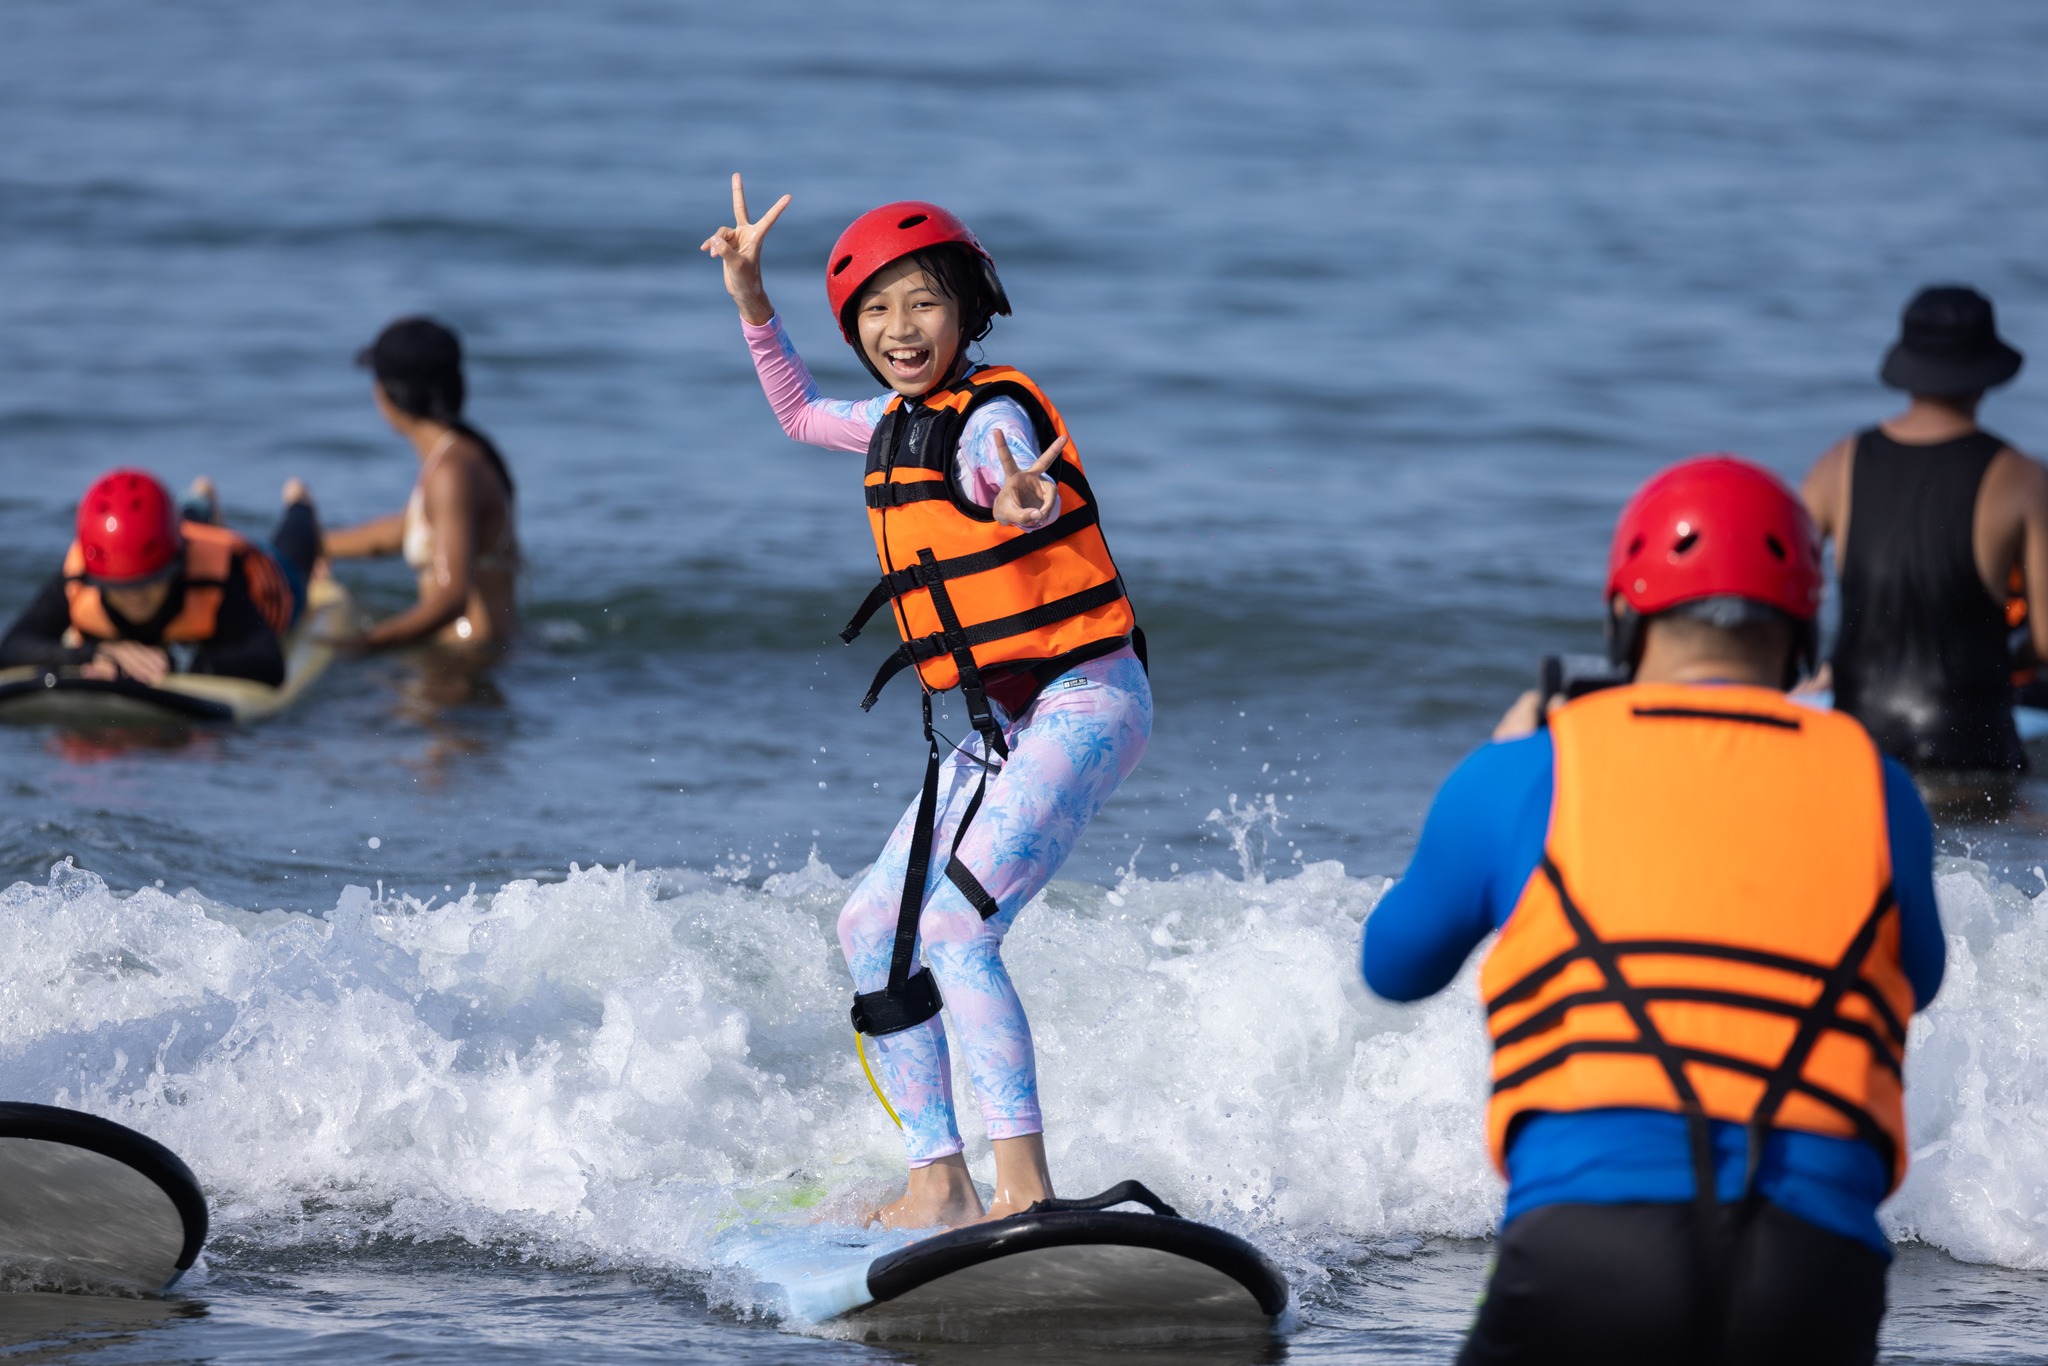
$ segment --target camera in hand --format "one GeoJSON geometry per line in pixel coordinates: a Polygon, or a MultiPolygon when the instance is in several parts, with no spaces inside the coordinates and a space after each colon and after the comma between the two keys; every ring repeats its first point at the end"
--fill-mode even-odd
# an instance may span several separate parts
{"type": "Polygon", "coordinates": [[[1547,711],[1553,700],[1570,701],[1587,694],[1627,683],[1629,679],[1627,673],[1602,655],[1582,654],[1545,655],[1539,667],[1538,690],[1541,700],[1539,715],[1547,711]]]}

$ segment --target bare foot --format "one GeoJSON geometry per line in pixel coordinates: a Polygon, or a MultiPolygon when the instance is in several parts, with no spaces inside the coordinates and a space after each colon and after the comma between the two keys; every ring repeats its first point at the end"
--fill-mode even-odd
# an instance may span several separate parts
{"type": "Polygon", "coordinates": [[[954,1154],[927,1165],[911,1169],[905,1195],[873,1212],[872,1221],[891,1229],[917,1229],[935,1227],[956,1227],[978,1220],[984,1211],[962,1155],[954,1154]]]}
{"type": "Polygon", "coordinates": [[[1002,1219],[1026,1212],[1033,1203],[1053,1195],[1042,1134],[1027,1134],[1015,1138],[995,1140],[992,1145],[996,1161],[996,1189],[982,1221],[1002,1219]]]}

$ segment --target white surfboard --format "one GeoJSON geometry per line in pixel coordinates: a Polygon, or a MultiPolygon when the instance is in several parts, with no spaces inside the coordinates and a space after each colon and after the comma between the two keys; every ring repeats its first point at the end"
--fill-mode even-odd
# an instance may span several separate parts
{"type": "Polygon", "coordinates": [[[247,679],[174,673],[152,688],[130,679],[100,680],[83,678],[72,668],[49,669],[31,666],[0,670],[0,719],[80,725],[163,725],[199,721],[250,722],[271,718],[293,704],[330,663],[334,652],[324,639],[345,630],[354,613],[352,600],[340,582],[323,576],[310,584],[306,609],[283,643],[286,662],[285,681],[276,688],[247,679]]]}
{"type": "Polygon", "coordinates": [[[204,1197],[190,1169],[163,1145],[111,1121],[77,1111],[35,1104],[0,1103],[0,1291],[139,1294],[160,1294],[172,1288],[197,1257],[207,1234],[208,1218],[204,1197]]]}
{"type": "Polygon", "coordinates": [[[1289,1300],[1286,1278],[1255,1247],[1233,1233],[1181,1217],[1137,1182],[1125,1182],[1089,1200],[1042,1202],[1025,1214],[916,1239],[846,1230],[841,1245],[761,1258],[753,1268],[760,1280],[777,1288],[797,1321],[838,1326],[854,1338],[876,1341],[1023,1342],[1142,1345],[1256,1336],[1270,1331],[1289,1300]],[[1151,1212],[1116,1211],[1108,1206],[1130,1202],[1146,1204],[1151,1212]]]}

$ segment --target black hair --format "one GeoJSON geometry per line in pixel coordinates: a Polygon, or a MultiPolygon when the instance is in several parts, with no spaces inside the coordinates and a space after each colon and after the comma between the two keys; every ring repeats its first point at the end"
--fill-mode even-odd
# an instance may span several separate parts
{"type": "MultiPolygon", "coordinates": [[[[968,348],[984,339],[991,332],[995,316],[1011,314],[1010,302],[991,262],[965,243],[942,243],[902,257],[923,271],[936,290],[954,303],[960,312],[960,350],[955,362],[955,374],[964,369],[968,348]]],[[[846,303],[840,320],[843,333],[853,339],[857,356],[878,381],[888,382],[869,357],[860,339],[856,316],[866,291],[865,283],[846,303]]],[[[950,374],[941,380],[942,385],[956,376],[950,374]]]]}
{"type": "Polygon", "coordinates": [[[466,382],[459,362],[428,369],[413,369],[401,374],[373,368],[378,385],[394,407],[410,416],[438,422],[477,443],[504,484],[509,495],[516,495],[516,487],[504,457],[491,439],[461,416],[466,397],[466,382]]]}
{"type": "Polygon", "coordinates": [[[1704,639],[1718,633],[1736,651],[1764,659],[1785,650],[1786,662],[1781,687],[1788,691],[1816,668],[1818,655],[1818,621],[1798,619],[1774,606],[1733,596],[1716,596],[1684,603],[1658,613],[1639,615],[1618,595],[1606,623],[1609,660],[1632,678],[1641,661],[1649,622],[1668,622],[1673,629],[1704,639]]]}

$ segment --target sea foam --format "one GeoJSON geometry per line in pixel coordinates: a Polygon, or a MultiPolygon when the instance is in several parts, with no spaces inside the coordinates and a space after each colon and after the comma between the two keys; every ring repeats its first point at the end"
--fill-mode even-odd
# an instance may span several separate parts
{"type": "MultiPolygon", "coordinates": [[[[454,1238],[517,1249],[552,1262],[726,1275],[721,1237],[736,1226],[855,1209],[901,1179],[896,1135],[863,1079],[846,1018],[849,991],[831,925],[850,883],[817,861],[754,886],[688,872],[594,867],[429,904],[351,886],[325,914],[226,907],[196,892],[120,891],[69,863],[0,893],[0,1096],[85,1108],[159,1137],[193,1165],[216,1207],[216,1235],[251,1244],[454,1238]]],[[[1368,996],[1355,969],[1360,928],[1386,883],[1316,862],[1284,878],[1126,875],[1113,889],[1058,882],[1020,918],[1005,953],[1034,1019],[1054,1172],[1069,1194],[1138,1176],[1179,1207],[1256,1236],[1311,1282],[1328,1248],[1419,1234],[1484,1235],[1502,1198],[1481,1144],[1486,1052],[1470,974],[1430,1003],[1396,1007],[1368,996]]],[[[1886,1214],[1889,1229],[1971,1260],[2048,1267],[2048,891],[2030,895],[1971,863],[1946,861],[1938,884],[1951,944],[1943,996],[1913,1027],[1909,1075],[1914,1171],[1886,1214]]],[[[987,1149],[970,1100],[961,1114],[976,1172],[988,1176],[987,1149]]]]}

